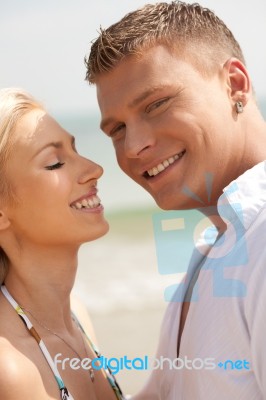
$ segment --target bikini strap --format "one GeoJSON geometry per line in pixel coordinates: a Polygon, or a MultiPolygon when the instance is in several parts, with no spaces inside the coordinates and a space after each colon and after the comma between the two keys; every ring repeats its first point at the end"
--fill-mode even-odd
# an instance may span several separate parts
{"type": "Polygon", "coordinates": [[[61,400],[74,400],[72,396],[68,391],[54,362],[46,346],[36,330],[27,316],[22,309],[15,300],[4,285],[2,285],[1,290],[3,294],[8,301],[15,310],[19,316],[23,321],[30,333],[38,344],[53,373],[59,387],[61,395],[61,400]]]}

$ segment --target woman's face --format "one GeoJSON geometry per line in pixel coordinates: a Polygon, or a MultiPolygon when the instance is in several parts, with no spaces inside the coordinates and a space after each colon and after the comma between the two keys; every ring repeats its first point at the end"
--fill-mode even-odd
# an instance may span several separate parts
{"type": "Polygon", "coordinates": [[[20,242],[53,246],[76,245],[96,239],[108,231],[108,225],[103,216],[103,207],[97,194],[97,181],[104,172],[100,166],[79,155],[75,149],[74,138],[58,125],[55,120],[43,111],[38,109],[30,112],[23,117],[16,127],[14,144],[7,166],[7,178],[15,195],[16,203],[7,205],[7,214],[11,224],[10,228],[20,242]]]}

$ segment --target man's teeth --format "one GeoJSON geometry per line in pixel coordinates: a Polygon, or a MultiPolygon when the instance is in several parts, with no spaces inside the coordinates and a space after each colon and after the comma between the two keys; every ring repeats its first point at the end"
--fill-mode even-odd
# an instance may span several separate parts
{"type": "Polygon", "coordinates": [[[95,195],[96,196],[91,197],[87,199],[83,199],[82,201],[78,201],[78,202],[72,204],[71,207],[77,209],[88,208],[86,209],[96,208],[101,202],[100,198],[99,197],[95,195]]]}
{"type": "Polygon", "coordinates": [[[161,163],[151,169],[150,168],[147,172],[149,176],[155,176],[166,169],[178,159],[182,157],[184,155],[185,151],[183,151],[165,160],[161,163]]]}

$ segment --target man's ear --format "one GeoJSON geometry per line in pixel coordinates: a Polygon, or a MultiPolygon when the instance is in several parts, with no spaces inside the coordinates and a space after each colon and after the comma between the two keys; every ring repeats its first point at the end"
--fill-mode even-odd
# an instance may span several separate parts
{"type": "Polygon", "coordinates": [[[2,231],[6,229],[10,226],[10,221],[6,213],[2,210],[0,210],[0,231],[2,231]]]}
{"type": "Polygon", "coordinates": [[[245,107],[252,93],[252,87],[250,78],[246,68],[242,62],[236,58],[230,58],[224,64],[223,68],[226,73],[229,92],[229,96],[230,96],[234,104],[237,102],[241,101],[245,107]]]}

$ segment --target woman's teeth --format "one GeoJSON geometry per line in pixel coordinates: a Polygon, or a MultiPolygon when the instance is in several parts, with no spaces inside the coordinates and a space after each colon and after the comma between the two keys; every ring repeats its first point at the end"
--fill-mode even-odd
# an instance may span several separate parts
{"type": "Polygon", "coordinates": [[[90,209],[95,208],[99,206],[101,202],[100,198],[96,195],[87,199],[83,199],[82,201],[78,201],[72,204],[71,205],[72,208],[77,209],[79,210],[83,208],[90,209]]]}
{"type": "Polygon", "coordinates": [[[166,169],[178,159],[182,157],[185,153],[185,150],[183,150],[183,151],[165,160],[161,163],[151,169],[150,168],[147,172],[150,177],[158,175],[158,174],[166,169]]]}

